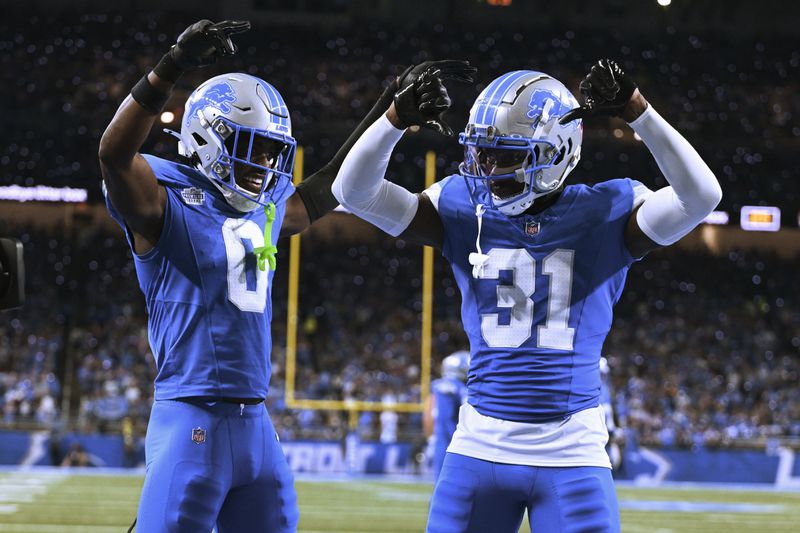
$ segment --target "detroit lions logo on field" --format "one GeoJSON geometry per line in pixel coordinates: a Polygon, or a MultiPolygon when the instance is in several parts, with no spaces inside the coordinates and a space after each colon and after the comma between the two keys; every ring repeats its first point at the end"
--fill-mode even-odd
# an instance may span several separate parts
{"type": "Polygon", "coordinates": [[[188,125],[192,118],[196,116],[199,111],[206,107],[214,107],[223,113],[229,113],[231,110],[230,103],[235,102],[237,98],[233,88],[228,82],[220,82],[197,94],[193,98],[189,103],[189,109],[186,115],[185,122],[188,125]]]}
{"type": "Polygon", "coordinates": [[[546,121],[554,116],[559,117],[575,107],[577,107],[577,102],[573,99],[566,95],[561,100],[557,94],[547,90],[541,89],[537,89],[532,92],[528,106],[527,117],[531,119],[544,114],[546,111],[548,116],[544,117],[546,121]]]}

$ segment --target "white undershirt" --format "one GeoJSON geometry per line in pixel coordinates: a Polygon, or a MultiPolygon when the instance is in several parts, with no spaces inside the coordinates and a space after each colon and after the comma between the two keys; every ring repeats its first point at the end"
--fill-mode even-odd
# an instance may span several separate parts
{"type": "Polygon", "coordinates": [[[611,464],[605,449],[608,438],[604,411],[600,406],[583,410],[564,420],[544,423],[523,423],[498,419],[480,414],[468,403],[461,406],[458,425],[447,451],[488,461],[510,464],[552,467],[591,466],[611,468],[611,464]]]}

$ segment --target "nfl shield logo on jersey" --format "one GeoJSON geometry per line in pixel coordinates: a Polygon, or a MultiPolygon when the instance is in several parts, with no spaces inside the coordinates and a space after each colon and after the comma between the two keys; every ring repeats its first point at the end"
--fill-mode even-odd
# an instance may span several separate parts
{"type": "Polygon", "coordinates": [[[525,233],[529,236],[534,236],[538,234],[540,229],[540,222],[528,221],[525,225],[525,233]]]}
{"type": "Polygon", "coordinates": [[[201,444],[205,442],[206,438],[206,431],[199,427],[192,429],[192,441],[197,444],[201,444]]]}

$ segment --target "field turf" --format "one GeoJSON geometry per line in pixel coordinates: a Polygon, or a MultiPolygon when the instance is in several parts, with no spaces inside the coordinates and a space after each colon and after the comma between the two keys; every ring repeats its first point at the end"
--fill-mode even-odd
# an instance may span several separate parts
{"type": "MultiPolygon", "coordinates": [[[[25,471],[0,472],[0,532],[51,533],[86,533],[125,532],[134,514],[142,482],[141,476],[119,475],[78,475],[65,471],[25,471]]],[[[684,488],[648,489],[623,486],[618,488],[624,532],[670,533],[711,532],[800,532],[800,492],[684,488]]],[[[320,532],[423,532],[431,484],[355,479],[346,481],[320,481],[304,477],[297,482],[301,512],[300,531],[305,533],[320,532]]],[[[525,523],[520,531],[529,532],[525,523]]]]}

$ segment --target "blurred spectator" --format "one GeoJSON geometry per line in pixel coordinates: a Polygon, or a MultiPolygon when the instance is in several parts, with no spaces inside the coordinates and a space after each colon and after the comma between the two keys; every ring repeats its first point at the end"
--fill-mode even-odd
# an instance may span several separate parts
{"type": "MultiPolygon", "coordinates": [[[[743,205],[761,202],[795,211],[800,201],[800,166],[792,148],[800,138],[800,96],[796,80],[800,78],[800,53],[796,39],[774,35],[744,35],[732,26],[730,32],[701,36],[669,26],[658,32],[576,31],[562,23],[515,30],[462,27],[456,23],[437,25],[425,32],[358,21],[349,26],[298,32],[296,28],[274,25],[242,35],[239,55],[212,68],[186,74],[168,108],[176,117],[166,126],[179,127],[184,97],[203,80],[225,70],[239,70],[263,77],[281,90],[291,111],[295,135],[306,148],[307,169],[325,162],[350,129],[382,91],[381,83],[407,65],[432,58],[456,56],[468,59],[479,68],[478,86],[454,88],[453,123],[463,125],[469,105],[487,81],[510,69],[529,68],[545,71],[565,81],[574,91],[587,66],[601,55],[616,57],[646,92],[647,98],[683,132],[718,175],[725,193],[721,209],[734,210],[743,205]]],[[[0,21],[0,78],[15,104],[4,111],[6,126],[0,133],[0,184],[89,187],[93,200],[101,197],[95,149],[102,131],[129,90],[196,15],[158,12],[115,14],[37,13],[21,9],[0,21]]],[[[621,166],[634,176],[660,176],[646,149],[634,141],[631,132],[616,120],[587,121],[584,156],[572,179],[591,181],[613,177],[621,166]]],[[[452,162],[460,160],[460,148],[454,141],[430,137],[424,141],[452,162]]],[[[159,133],[145,147],[145,151],[173,155],[176,151],[173,139],[159,133]]],[[[411,137],[394,157],[423,165],[411,137]]]]}

